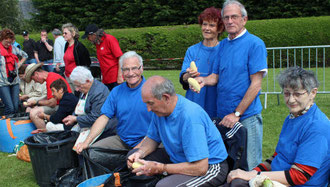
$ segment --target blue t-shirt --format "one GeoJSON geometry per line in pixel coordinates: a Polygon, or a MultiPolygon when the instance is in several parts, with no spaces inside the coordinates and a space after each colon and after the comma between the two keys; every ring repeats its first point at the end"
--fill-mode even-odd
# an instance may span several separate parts
{"type": "Polygon", "coordinates": [[[310,186],[325,187],[328,181],[330,170],[330,124],[329,120],[324,113],[321,112],[315,103],[305,114],[294,119],[290,119],[289,116],[285,119],[276,149],[277,156],[273,160],[271,165],[272,171],[280,171],[289,170],[294,163],[310,166],[317,168],[317,172],[302,186],[310,186]]]}
{"type": "MultiPolygon", "coordinates": [[[[247,32],[237,39],[231,40],[225,39],[220,42],[220,48],[219,52],[220,59],[214,66],[213,73],[218,74],[219,78],[217,86],[217,111],[218,117],[222,118],[227,115],[234,112],[234,111],[242,100],[251,83],[250,76],[262,70],[267,69],[267,51],[264,42],[259,38],[247,32]]],[[[241,121],[253,115],[261,113],[262,107],[259,97],[259,93],[244,113],[241,118],[241,121]]]]}
{"type": "Polygon", "coordinates": [[[164,117],[159,117],[153,113],[152,119],[147,136],[157,142],[162,142],[170,158],[173,163],[192,162],[208,158],[209,164],[215,164],[224,161],[228,155],[224,144],[220,134],[216,127],[212,122],[206,112],[197,104],[188,100],[181,95],[177,95],[178,99],[174,110],[170,116],[164,117]]]}
{"type": "Polygon", "coordinates": [[[138,86],[134,88],[129,88],[126,82],[120,85],[115,87],[110,93],[106,100],[101,109],[101,114],[103,114],[110,118],[116,116],[118,120],[117,133],[120,137],[128,146],[133,147],[137,145],[145,136],[147,133],[151,118],[152,113],[147,111],[147,107],[145,103],[143,103],[141,93],[141,88],[145,81],[144,77],[142,81],[138,86]]]}
{"type": "MultiPolygon", "coordinates": [[[[218,56],[219,45],[212,47],[208,47],[204,46],[202,42],[194,45],[188,48],[186,52],[181,71],[180,76],[185,73],[187,68],[190,67],[191,61],[195,61],[198,71],[201,75],[199,76],[205,77],[212,74],[214,62],[218,60],[219,54],[218,56]]],[[[186,98],[197,103],[207,112],[210,117],[216,117],[217,107],[216,100],[217,102],[216,86],[208,86],[202,89],[201,89],[200,93],[196,93],[189,89],[186,93],[186,98]]]]}

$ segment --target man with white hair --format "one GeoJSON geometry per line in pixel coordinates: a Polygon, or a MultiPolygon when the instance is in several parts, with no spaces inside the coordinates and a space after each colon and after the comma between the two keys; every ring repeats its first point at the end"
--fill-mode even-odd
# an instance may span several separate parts
{"type": "Polygon", "coordinates": [[[222,119],[221,124],[232,129],[239,120],[247,129],[248,134],[247,157],[249,169],[252,169],[260,163],[262,158],[262,136],[263,132],[261,115],[262,107],[259,97],[262,80],[267,72],[267,51],[264,42],[256,36],[251,34],[246,30],[245,25],[248,19],[245,7],[239,2],[235,0],[227,0],[224,4],[221,12],[226,31],[228,32],[228,37],[220,42],[220,60],[214,64],[213,73],[207,77],[200,77],[196,78],[202,87],[207,85],[209,86],[217,84],[217,116],[222,119]]]}
{"type": "Polygon", "coordinates": [[[145,81],[144,77],[142,76],[143,70],[143,62],[142,57],[133,51],[125,52],[120,58],[119,61],[123,76],[126,82],[115,87],[110,93],[101,109],[101,115],[94,123],[88,136],[84,142],[77,145],[76,153],[80,153],[89,146],[96,137],[101,134],[109,120],[115,117],[119,120],[116,128],[117,132],[117,135],[108,137],[94,143],[92,146],[106,148],[110,149],[129,150],[140,145],[147,132],[151,118],[151,113],[148,112],[146,104],[142,102],[141,89],[145,81]]]}

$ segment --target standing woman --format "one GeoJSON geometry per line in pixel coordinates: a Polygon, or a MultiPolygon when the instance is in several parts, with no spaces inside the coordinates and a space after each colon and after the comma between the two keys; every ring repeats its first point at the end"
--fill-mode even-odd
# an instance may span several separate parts
{"type": "Polygon", "coordinates": [[[64,72],[66,79],[70,85],[71,89],[75,91],[74,86],[72,82],[71,82],[69,78],[71,74],[71,73],[76,66],[84,66],[89,67],[91,63],[90,57],[89,53],[87,49],[82,43],[78,41],[79,37],[79,31],[73,24],[69,23],[62,25],[63,36],[66,42],[65,46],[65,50],[64,48],[65,53],[63,59],[64,59],[65,67],[65,72],[64,72]]]}
{"type": "Polygon", "coordinates": [[[24,57],[20,61],[16,55],[12,53],[13,48],[11,44],[15,41],[15,36],[14,32],[9,29],[4,28],[0,33],[0,76],[1,74],[0,81],[0,97],[5,106],[3,115],[6,115],[16,113],[18,112],[19,100],[19,85],[18,68],[26,59],[23,54],[23,50],[18,50],[16,54],[24,57]]]}
{"type": "Polygon", "coordinates": [[[192,46],[190,46],[186,52],[182,67],[180,74],[180,82],[185,90],[187,90],[186,94],[186,98],[197,103],[207,112],[210,117],[216,117],[216,112],[217,110],[216,105],[217,101],[216,90],[216,86],[209,86],[205,89],[202,89],[199,94],[194,92],[189,89],[188,78],[200,76],[206,77],[212,73],[213,65],[216,60],[218,60],[219,41],[218,39],[224,30],[224,25],[221,18],[221,9],[217,9],[213,7],[211,7],[204,10],[198,17],[198,21],[201,26],[201,30],[204,40],[192,46]],[[193,60],[197,67],[197,71],[191,69],[190,65],[193,60]]]}

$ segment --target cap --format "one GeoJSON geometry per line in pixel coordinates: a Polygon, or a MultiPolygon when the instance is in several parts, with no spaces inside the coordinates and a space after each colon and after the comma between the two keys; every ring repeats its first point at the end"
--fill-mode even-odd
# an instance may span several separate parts
{"type": "Polygon", "coordinates": [[[93,34],[98,31],[99,27],[98,29],[97,25],[93,24],[90,24],[86,27],[85,32],[85,33],[82,37],[84,40],[88,35],[93,34]]]}
{"type": "Polygon", "coordinates": [[[30,64],[26,67],[25,74],[25,78],[26,82],[29,82],[27,83],[31,82],[31,78],[33,73],[34,73],[36,69],[43,66],[43,63],[36,63],[38,64],[33,63],[31,64],[30,64]]]}
{"type": "Polygon", "coordinates": [[[22,35],[25,36],[27,36],[28,35],[28,31],[23,31],[22,35]]]}

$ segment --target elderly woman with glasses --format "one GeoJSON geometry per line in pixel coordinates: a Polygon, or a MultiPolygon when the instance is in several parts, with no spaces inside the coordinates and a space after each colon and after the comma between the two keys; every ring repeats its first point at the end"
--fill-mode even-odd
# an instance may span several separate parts
{"type": "Polygon", "coordinates": [[[20,50],[14,50],[12,44],[15,40],[15,36],[14,32],[9,29],[4,28],[0,33],[0,72],[1,76],[0,81],[0,97],[5,106],[3,115],[6,115],[16,113],[18,112],[19,100],[19,86],[18,67],[26,60],[27,56],[24,51],[20,50]],[[20,61],[16,55],[23,57],[20,61]],[[14,52],[15,51],[15,55],[14,52]]]}
{"type": "Polygon", "coordinates": [[[307,71],[299,67],[293,67],[285,70],[278,75],[278,82],[283,90],[285,103],[289,109],[290,113],[285,120],[282,129],[274,155],[263,163],[259,164],[254,170],[248,172],[240,170],[231,171],[228,176],[227,181],[232,183],[243,182],[235,179],[242,179],[246,181],[250,180],[258,175],[265,176],[273,180],[289,186],[309,186],[326,187],[329,181],[330,167],[330,123],[327,117],[318,107],[314,102],[319,84],[316,77],[312,71],[307,71]]]}
{"type": "Polygon", "coordinates": [[[76,66],[84,66],[89,67],[91,63],[89,52],[85,46],[80,42],[78,40],[80,35],[79,34],[79,30],[73,24],[69,23],[62,25],[62,28],[63,36],[66,42],[64,51],[65,51],[63,59],[65,64],[65,69],[64,74],[72,90],[75,90],[74,87],[73,83],[71,82],[69,76],[70,78],[71,73],[76,66]]]}

